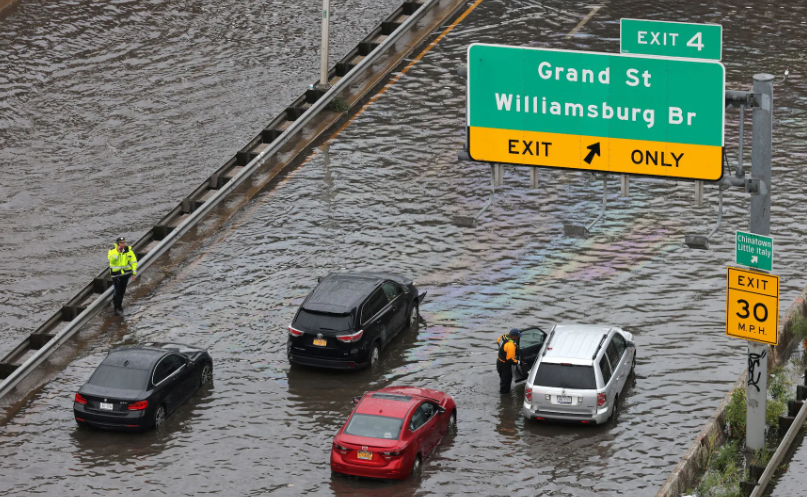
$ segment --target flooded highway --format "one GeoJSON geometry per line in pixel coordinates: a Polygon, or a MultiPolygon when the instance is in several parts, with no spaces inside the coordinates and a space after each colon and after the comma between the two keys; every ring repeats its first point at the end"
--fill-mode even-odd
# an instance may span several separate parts
{"type": "MultiPolygon", "coordinates": [[[[25,0],[11,16],[0,21],[0,169],[0,216],[3,263],[0,267],[0,349],[6,351],[74,295],[75,291],[107,264],[105,254],[113,240],[122,234],[135,241],[204,179],[216,170],[318,77],[320,40],[319,0],[276,0],[268,7],[231,2],[189,1],[120,1],[56,2],[25,0]]],[[[334,7],[331,34],[331,61],[337,61],[398,5],[398,1],[341,0],[334,7]]]]}
{"type": "MultiPolygon", "coordinates": [[[[636,2],[604,3],[574,37],[566,37],[593,8],[588,2],[486,0],[382,95],[294,171],[252,201],[150,294],[129,305],[127,322],[90,341],[84,352],[28,401],[0,430],[0,495],[142,493],[244,495],[491,495],[530,496],[653,495],[745,366],[745,343],[725,336],[725,267],[733,263],[734,230],[748,227],[748,195],[732,190],[724,195],[723,225],[706,252],[685,248],[684,235],[708,233],[717,221],[717,189],[707,185],[705,207],[695,207],[692,183],[632,180],[630,198],[618,198],[618,180],[610,180],[607,217],[587,241],[563,236],[563,222],[587,223],[597,215],[602,185],[581,173],[541,169],[539,190],[530,190],[527,169],[506,169],[504,185],[477,228],[460,228],[451,223],[452,216],[474,214],[485,201],[489,186],[488,166],[455,160],[464,136],[465,81],[455,72],[470,43],[481,42],[611,52],[619,51],[619,18],[626,17],[723,24],[728,88],[747,89],[755,72],[775,74],[772,234],[777,245],[773,272],[781,276],[781,307],[788,306],[805,284],[806,191],[800,169],[807,154],[804,101],[807,91],[801,59],[807,45],[802,17],[807,3],[759,8],[755,3],[636,2]],[[500,397],[495,369],[495,338],[512,327],[549,326],[555,322],[615,323],[635,335],[638,353],[636,379],[627,386],[618,423],[594,427],[537,424],[521,418],[522,386],[500,397]],[[398,272],[412,277],[427,295],[418,332],[402,333],[381,355],[379,371],[336,373],[289,366],[286,357],[287,325],[318,277],[331,271],[372,269],[398,272]],[[77,429],[71,410],[72,394],[83,384],[111,346],[149,341],[178,341],[208,347],[215,362],[215,384],[197,394],[159,431],[134,436],[77,429]],[[368,482],[330,476],[328,461],[331,439],[352,408],[352,396],[387,385],[415,385],[447,391],[458,404],[458,434],[448,437],[425,463],[422,477],[396,483],[368,482]]],[[[242,116],[234,112],[217,138],[229,144],[205,143],[211,159],[189,142],[174,150],[177,174],[193,154],[215,166],[249,133],[239,128],[242,116]]],[[[730,162],[736,160],[737,113],[729,111],[725,130],[730,162]]],[[[22,255],[40,231],[13,234],[20,266],[30,262],[22,255]]],[[[165,98],[181,122],[180,103],[193,88],[178,84],[165,98]]],[[[27,299],[3,289],[5,303],[27,317],[27,299]]],[[[144,139],[142,155],[156,165],[162,152],[144,139]]],[[[76,199],[75,211],[96,214],[95,199],[76,199]]],[[[163,209],[141,208],[137,222],[163,209]]],[[[23,176],[11,191],[27,189],[23,176]]],[[[41,213],[58,226],[58,215],[41,213]]],[[[250,112],[262,101],[256,93],[250,112]]],[[[227,73],[236,82],[248,77],[227,73]]],[[[126,226],[125,211],[115,213],[126,226]]]]}

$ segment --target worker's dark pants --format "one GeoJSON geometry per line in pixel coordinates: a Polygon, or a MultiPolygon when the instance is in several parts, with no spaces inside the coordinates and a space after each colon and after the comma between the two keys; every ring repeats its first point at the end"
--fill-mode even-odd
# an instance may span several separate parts
{"type": "Polygon", "coordinates": [[[500,394],[506,394],[510,392],[511,385],[513,377],[512,372],[512,367],[511,365],[498,360],[497,361],[497,368],[500,378],[500,394]]]}
{"type": "Polygon", "coordinates": [[[113,283],[114,289],[113,298],[114,308],[117,310],[122,310],[122,303],[126,290],[127,285],[131,275],[127,274],[128,275],[113,277],[113,283]]]}

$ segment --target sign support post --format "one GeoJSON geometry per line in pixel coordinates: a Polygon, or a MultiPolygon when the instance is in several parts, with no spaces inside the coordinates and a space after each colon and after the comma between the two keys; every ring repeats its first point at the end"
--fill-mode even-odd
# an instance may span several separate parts
{"type": "Polygon", "coordinates": [[[322,33],[321,48],[321,56],[320,79],[318,89],[322,90],[326,90],[330,87],[328,75],[329,43],[329,28],[330,10],[329,6],[330,0],[323,0],[322,9],[322,25],[321,29],[322,33]]]}
{"type": "MultiPolygon", "coordinates": [[[[754,78],[753,92],[760,97],[760,105],[753,110],[752,173],[752,177],[760,181],[759,193],[752,195],[750,210],[750,233],[765,235],[770,235],[771,174],[773,76],[768,74],[756,74],[754,78]]],[[[748,380],[746,389],[747,411],[746,449],[756,451],[765,447],[765,433],[767,390],[767,345],[761,343],[749,341],[747,358],[748,370],[748,380]]]]}

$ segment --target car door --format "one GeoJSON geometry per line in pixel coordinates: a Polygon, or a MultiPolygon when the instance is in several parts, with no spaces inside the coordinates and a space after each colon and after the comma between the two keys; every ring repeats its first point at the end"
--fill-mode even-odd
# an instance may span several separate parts
{"type": "Polygon", "coordinates": [[[389,341],[408,325],[407,314],[407,303],[402,287],[395,282],[387,280],[382,285],[382,289],[391,305],[389,331],[388,336],[389,341]]]}
{"type": "Polygon", "coordinates": [[[618,387],[620,392],[621,392],[626,382],[630,370],[631,358],[627,350],[628,349],[626,341],[622,335],[618,332],[616,332],[613,337],[612,342],[614,344],[617,354],[619,357],[619,383],[618,387]]]}
{"type": "Polygon", "coordinates": [[[612,338],[606,346],[606,356],[611,367],[612,375],[612,379],[607,390],[607,394],[609,399],[615,398],[620,393],[621,389],[620,358],[616,347],[612,338]]]}
{"type": "Polygon", "coordinates": [[[157,394],[157,401],[164,403],[168,412],[172,412],[179,404],[183,399],[181,395],[181,390],[178,386],[179,375],[176,374],[183,363],[175,354],[169,354],[162,358],[155,367],[152,379],[157,394]]]}
{"type": "Polygon", "coordinates": [[[413,416],[410,428],[414,427],[413,433],[420,447],[420,450],[424,458],[432,451],[440,437],[439,431],[437,428],[437,405],[429,401],[425,401],[418,406],[413,416]]]}
{"type": "Polygon", "coordinates": [[[386,343],[387,331],[390,309],[389,302],[382,288],[377,288],[365,301],[362,306],[361,315],[361,319],[362,327],[368,335],[366,344],[370,344],[379,338],[381,342],[380,348],[386,343]]]}
{"type": "Polygon", "coordinates": [[[519,341],[519,358],[520,364],[514,368],[514,378],[517,383],[526,380],[529,375],[530,370],[536,361],[545,342],[547,334],[541,329],[537,327],[533,327],[522,330],[522,335],[519,341]]]}

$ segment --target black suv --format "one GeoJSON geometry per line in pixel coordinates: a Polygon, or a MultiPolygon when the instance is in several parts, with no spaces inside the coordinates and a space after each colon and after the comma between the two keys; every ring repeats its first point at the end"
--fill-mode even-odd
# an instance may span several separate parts
{"type": "Polygon", "coordinates": [[[412,281],[399,275],[378,273],[332,273],[321,280],[301,305],[288,329],[288,356],[290,363],[340,369],[357,369],[373,365],[378,361],[379,353],[401,330],[418,328],[418,308],[426,294],[419,295],[412,281]]]}

